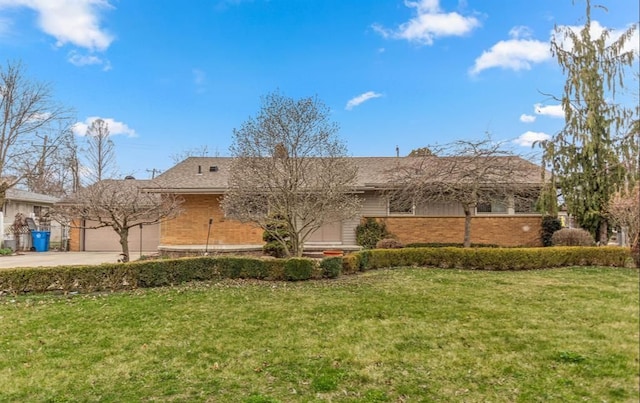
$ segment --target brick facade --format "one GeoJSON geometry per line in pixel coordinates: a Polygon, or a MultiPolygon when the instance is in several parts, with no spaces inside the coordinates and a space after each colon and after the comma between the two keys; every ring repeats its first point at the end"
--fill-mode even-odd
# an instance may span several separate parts
{"type": "Polygon", "coordinates": [[[201,194],[197,195],[184,195],[183,213],[177,218],[161,223],[160,244],[173,246],[182,245],[205,245],[207,241],[207,234],[209,227],[209,218],[213,219],[209,236],[209,245],[260,245],[264,243],[262,239],[263,231],[258,227],[225,218],[220,206],[221,195],[201,194]]]}
{"type": "MultiPolygon", "coordinates": [[[[513,216],[473,216],[471,227],[471,242],[479,244],[496,244],[502,246],[541,246],[540,236],[541,224],[541,217],[532,215],[517,215],[513,216]]],[[[385,222],[388,230],[403,243],[462,243],[464,238],[464,217],[422,217],[380,217],[376,219],[385,222]]]]}

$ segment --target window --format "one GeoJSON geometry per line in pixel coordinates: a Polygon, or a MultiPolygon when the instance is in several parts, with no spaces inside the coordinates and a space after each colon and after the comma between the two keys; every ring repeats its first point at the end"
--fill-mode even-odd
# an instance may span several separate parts
{"type": "Polygon", "coordinates": [[[514,207],[515,213],[536,213],[536,201],[532,199],[524,199],[516,197],[514,201],[514,207]]]}
{"type": "Polygon", "coordinates": [[[484,213],[505,214],[508,212],[506,203],[503,201],[494,201],[490,202],[483,202],[478,204],[476,209],[477,213],[484,213]]]}
{"type": "Polygon", "coordinates": [[[414,207],[413,203],[405,200],[399,200],[392,197],[388,201],[388,215],[414,215],[414,207]]]}
{"type": "Polygon", "coordinates": [[[39,206],[33,206],[33,211],[35,216],[39,218],[40,218],[48,214],[49,210],[49,207],[39,206]]]}

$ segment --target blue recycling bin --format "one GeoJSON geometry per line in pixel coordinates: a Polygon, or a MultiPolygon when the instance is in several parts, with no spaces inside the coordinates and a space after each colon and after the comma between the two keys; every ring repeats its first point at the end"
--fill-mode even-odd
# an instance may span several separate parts
{"type": "Polygon", "coordinates": [[[31,231],[32,238],[32,242],[33,246],[37,252],[45,252],[49,250],[50,231],[31,231]]]}

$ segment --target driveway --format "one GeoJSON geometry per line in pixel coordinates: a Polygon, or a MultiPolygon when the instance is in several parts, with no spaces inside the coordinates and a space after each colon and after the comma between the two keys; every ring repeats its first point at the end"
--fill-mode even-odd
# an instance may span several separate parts
{"type": "MultiPolygon", "coordinates": [[[[48,252],[23,252],[20,254],[8,256],[0,256],[0,269],[20,267],[37,267],[44,266],[49,267],[63,265],[95,265],[103,263],[116,263],[120,256],[118,252],[64,252],[50,251],[48,252]]],[[[135,260],[139,258],[139,252],[131,252],[131,259],[135,260]]],[[[143,252],[143,255],[149,255],[157,252],[143,252]]]]}

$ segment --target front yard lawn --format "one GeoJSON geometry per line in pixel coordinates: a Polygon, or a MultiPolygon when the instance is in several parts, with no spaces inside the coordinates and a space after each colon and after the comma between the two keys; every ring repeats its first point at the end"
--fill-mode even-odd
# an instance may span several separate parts
{"type": "Polygon", "coordinates": [[[489,272],[409,268],[373,271],[334,280],[293,283],[231,280],[109,294],[64,296],[60,295],[0,296],[0,401],[142,401],[289,402],[510,401],[639,401],[639,274],[637,270],[589,267],[520,272],[489,272]]]}

